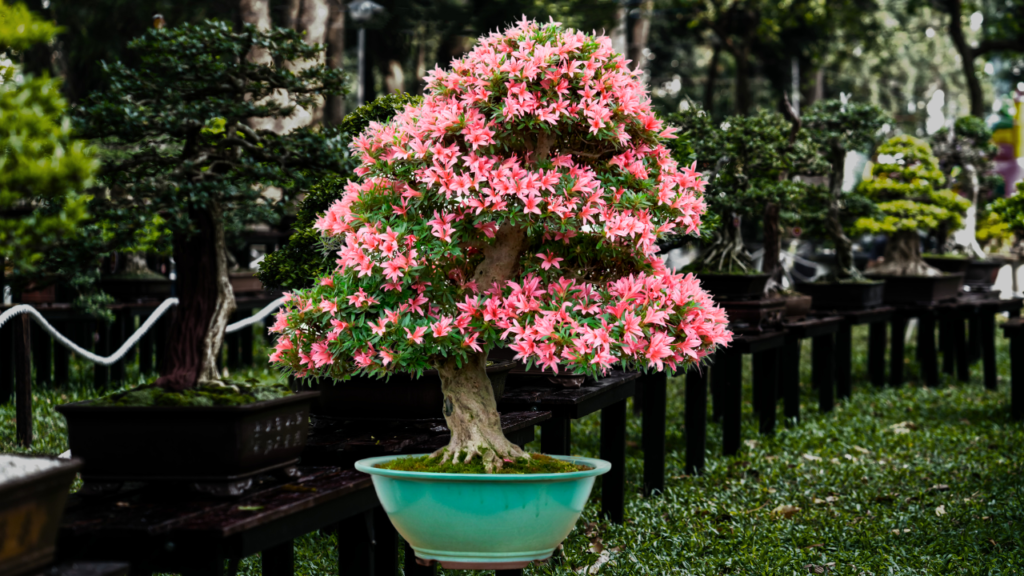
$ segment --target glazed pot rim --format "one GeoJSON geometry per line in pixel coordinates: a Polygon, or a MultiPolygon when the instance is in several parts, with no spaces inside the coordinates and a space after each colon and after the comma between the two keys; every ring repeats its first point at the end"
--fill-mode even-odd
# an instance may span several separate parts
{"type": "Polygon", "coordinates": [[[36,459],[42,459],[60,462],[58,465],[4,482],[0,482],[0,488],[5,494],[24,487],[48,480],[53,477],[65,474],[77,474],[83,466],[83,460],[75,457],[65,459],[56,456],[25,454],[6,454],[8,455],[36,459]]]}
{"type": "Polygon", "coordinates": [[[942,274],[937,276],[917,275],[905,275],[883,274],[877,274],[865,273],[864,275],[869,278],[882,280],[899,279],[927,279],[932,280],[951,279],[965,276],[965,272],[943,272],[942,274]]]}
{"type": "Polygon", "coordinates": [[[575,481],[583,478],[601,476],[611,469],[611,463],[601,459],[578,456],[556,455],[547,455],[552,458],[590,466],[589,470],[561,473],[509,474],[474,474],[426,472],[393,470],[378,468],[378,464],[399,458],[427,456],[429,454],[415,454],[390,455],[367,458],[355,462],[355,467],[359,472],[401,480],[448,482],[486,482],[490,483],[513,482],[542,482],[575,481]]]}
{"type": "Polygon", "coordinates": [[[92,406],[88,404],[93,400],[85,400],[59,405],[54,408],[62,414],[73,413],[117,413],[121,414],[142,413],[152,414],[163,413],[180,413],[194,412],[204,414],[250,412],[256,412],[279,405],[285,405],[310,400],[320,396],[320,392],[315,390],[298,392],[280,398],[259,401],[243,405],[227,406],[92,406]]]}

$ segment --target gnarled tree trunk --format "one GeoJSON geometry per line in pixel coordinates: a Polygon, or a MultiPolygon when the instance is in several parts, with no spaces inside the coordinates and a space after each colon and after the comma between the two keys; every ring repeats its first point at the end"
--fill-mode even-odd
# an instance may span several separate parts
{"type": "Polygon", "coordinates": [[[890,235],[886,247],[883,263],[871,270],[872,274],[900,276],[940,276],[942,272],[926,263],[921,257],[920,240],[916,231],[901,231],[890,235]]]}
{"type": "Polygon", "coordinates": [[[452,437],[447,446],[435,452],[433,456],[441,456],[442,462],[459,460],[467,462],[476,457],[480,457],[489,472],[502,467],[505,459],[529,457],[524,451],[504,437],[490,380],[486,372],[486,354],[480,353],[470,356],[460,369],[452,357],[436,364],[442,383],[442,391],[444,395],[443,413],[452,437]]]}
{"type": "Polygon", "coordinates": [[[173,250],[177,267],[176,289],[179,302],[170,330],[164,371],[157,382],[158,386],[177,391],[192,388],[199,382],[220,380],[215,363],[222,346],[224,331],[229,317],[236,307],[228,278],[223,227],[220,210],[216,206],[211,209],[190,209],[190,217],[195,225],[195,232],[190,235],[178,233],[173,238],[173,250]]]}
{"type": "Polygon", "coordinates": [[[763,211],[763,228],[764,242],[762,264],[762,272],[769,275],[769,279],[765,289],[766,294],[782,290],[782,269],[780,260],[781,246],[781,237],[779,221],[779,205],[773,202],[767,202],[763,211]]]}
{"type": "Polygon", "coordinates": [[[726,272],[733,271],[748,272],[752,266],[752,260],[743,243],[740,226],[740,218],[736,216],[729,216],[724,219],[721,227],[713,233],[712,240],[706,251],[698,258],[708,270],[726,272]]]}
{"type": "Polygon", "coordinates": [[[852,282],[863,281],[864,277],[854,265],[852,247],[852,242],[846,234],[841,222],[840,213],[842,206],[842,183],[845,170],[845,150],[839,149],[833,149],[831,156],[832,164],[829,176],[829,201],[827,219],[827,227],[835,245],[836,265],[832,275],[833,279],[840,282],[852,282]]]}
{"type": "Polygon", "coordinates": [[[979,188],[979,182],[977,168],[969,162],[963,165],[964,176],[962,179],[965,185],[964,191],[971,203],[963,219],[961,228],[954,232],[943,247],[946,251],[974,258],[985,259],[986,255],[977,240],[977,208],[979,188]]]}

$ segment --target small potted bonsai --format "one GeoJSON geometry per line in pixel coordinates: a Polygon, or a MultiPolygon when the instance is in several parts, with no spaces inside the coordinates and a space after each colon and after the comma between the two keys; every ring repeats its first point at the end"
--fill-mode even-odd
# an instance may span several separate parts
{"type": "Polygon", "coordinates": [[[970,203],[959,229],[951,231],[941,227],[938,231],[939,254],[925,257],[926,262],[944,271],[965,273],[965,289],[982,293],[990,291],[997,272],[1005,263],[1001,259],[988,258],[977,238],[979,211],[984,176],[992,170],[997,148],[991,141],[992,135],[984,120],[973,116],[965,116],[956,120],[952,128],[944,128],[932,135],[933,148],[949,185],[958,191],[970,203]]]}
{"type": "Polygon", "coordinates": [[[362,162],[344,194],[315,222],[335,266],[311,288],[294,292],[272,328],[279,334],[272,361],[303,378],[383,377],[435,369],[440,375],[443,413],[452,438],[434,454],[402,459],[387,457],[359,461],[357,468],[372,475],[377,492],[393,523],[422,561],[438,561],[448,568],[514,568],[548,557],[577,520],[595,478],[610,466],[596,459],[531,455],[505,439],[486,367],[488,351],[505,343],[523,363],[596,376],[614,367],[681,371],[730,341],[725,315],[700,288],[696,277],[671,273],[656,256],[658,236],[677,230],[697,234],[704,209],[702,176],[691,167],[678,167],[661,141],[673,133],[654,116],[646,89],[608,39],[525,19],[505,31],[484,37],[468,55],[428,74],[423,103],[408,105],[387,124],[374,124],[352,143],[362,162]]]}
{"type": "Polygon", "coordinates": [[[805,217],[812,236],[829,240],[835,252],[835,261],[828,276],[823,281],[797,284],[797,289],[812,296],[814,310],[847,310],[871,308],[883,304],[884,281],[867,279],[854,264],[853,243],[847,233],[859,218],[876,215],[875,204],[861,195],[843,189],[847,157],[850,152],[859,152],[872,155],[888,122],[884,113],[875,105],[835,100],[825,100],[813,104],[802,118],[804,127],[817,145],[819,152],[828,164],[826,187],[813,189],[808,195],[805,217]]]}
{"type": "Polygon", "coordinates": [[[695,272],[706,290],[727,309],[734,329],[755,331],[782,318],[785,312],[785,301],[774,297],[781,291],[781,222],[794,220],[806,186],[791,179],[792,175],[815,172],[815,158],[794,114],[788,119],[780,113],[763,111],[753,116],[734,116],[716,126],[705,112],[693,107],[669,118],[681,127],[680,139],[672,144],[674,157],[680,162],[695,161],[698,169],[709,176],[705,197],[713,214],[720,217],[697,258],[686,270],[695,272]],[[763,222],[764,253],[761,270],[757,268],[743,240],[743,218],[763,222]]]}
{"type": "Polygon", "coordinates": [[[1018,259],[1021,254],[1021,247],[1024,242],[1024,181],[1016,184],[1017,193],[1012,196],[1000,198],[990,203],[987,207],[999,221],[998,227],[1008,235],[1012,234],[1015,238],[1014,246],[1009,250],[1016,253],[1018,259]]]}
{"type": "Polygon", "coordinates": [[[101,171],[103,189],[97,190],[89,208],[95,220],[127,237],[158,214],[169,232],[176,265],[176,292],[179,302],[171,323],[163,372],[154,383],[128,392],[58,407],[67,419],[71,452],[86,461],[82,478],[94,483],[161,479],[187,481],[213,491],[235,493],[246,488],[256,473],[286,468],[295,462],[305,442],[309,408],[316,392],[293,393],[285,386],[257,386],[224,380],[218,367],[225,329],[235,306],[229,280],[224,235],[224,219],[271,218],[289,196],[306,190],[326,172],[340,171],[346,151],[330,129],[301,128],[285,134],[250,128],[252,120],[287,117],[296,106],[310,107],[325,96],[342,93],[343,75],[320,64],[294,71],[273,65],[273,60],[316,60],[324,48],[305,44],[300,34],[286,29],[263,31],[248,25],[238,32],[223,22],[211,21],[202,24],[151,30],[129,45],[140,64],[135,69],[120,63],[108,68],[111,88],[86,100],[77,112],[77,127],[84,136],[101,140],[110,152],[101,171]],[[278,90],[286,90],[293,104],[263,99],[278,90]],[[272,61],[246,58],[254,50],[267,50],[272,61]],[[278,187],[277,195],[266,193],[270,186],[278,187]]]}
{"type": "Polygon", "coordinates": [[[883,262],[869,271],[868,276],[886,280],[885,301],[891,304],[931,303],[956,297],[963,282],[963,273],[944,273],[926,263],[922,258],[920,233],[933,231],[943,226],[953,229],[958,227],[969,202],[950,190],[938,188],[946,180],[930,147],[926,142],[911,136],[904,135],[891,138],[878,148],[877,161],[871,171],[873,177],[860,184],[858,191],[876,203],[881,215],[877,217],[862,217],[856,222],[855,229],[861,232],[884,233],[887,237],[883,262]]]}

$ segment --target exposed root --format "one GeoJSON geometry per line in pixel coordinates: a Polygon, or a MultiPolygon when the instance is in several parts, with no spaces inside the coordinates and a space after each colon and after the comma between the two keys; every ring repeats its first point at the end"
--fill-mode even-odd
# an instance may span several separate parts
{"type": "Polygon", "coordinates": [[[915,231],[901,231],[892,235],[887,242],[884,261],[870,270],[871,275],[910,276],[926,276],[933,277],[942,275],[941,271],[927,264],[922,258],[920,252],[920,240],[915,231]]]}
{"type": "Polygon", "coordinates": [[[431,457],[440,457],[442,463],[455,462],[460,458],[465,464],[478,457],[482,459],[486,472],[491,473],[501,468],[506,460],[529,457],[527,453],[504,437],[491,385],[486,372],[486,355],[476,353],[460,369],[451,358],[438,364],[444,395],[443,412],[451,434],[451,439],[448,445],[434,452],[431,457]]]}

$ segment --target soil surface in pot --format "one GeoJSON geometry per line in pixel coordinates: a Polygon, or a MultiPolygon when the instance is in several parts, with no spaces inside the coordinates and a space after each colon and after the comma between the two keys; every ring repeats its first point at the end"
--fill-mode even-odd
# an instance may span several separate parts
{"type": "Polygon", "coordinates": [[[88,402],[89,406],[118,406],[125,407],[168,406],[173,407],[238,406],[290,396],[294,393],[285,385],[254,385],[243,383],[227,382],[225,386],[212,386],[208,385],[181,391],[172,391],[150,384],[126,391],[108,395],[88,402]]]}
{"type": "MultiPolygon", "coordinates": [[[[468,463],[463,463],[461,457],[456,459],[456,463],[448,462],[440,463],[440,457],[433,458],[426,455],[415,457],[404,457],[388,461],[377,467],[384,469],[415,472],[452,473],[475,474],[487,474],[481,458],[475,458],[468,463]]],[[[535,474],[568,473],[589,470],[589,467],[557,459],[541,454],[531,454],[529,458],[517,458],[513,460],[505,460],[502,468],[492,473],[499,474],[535,474]]]]}

